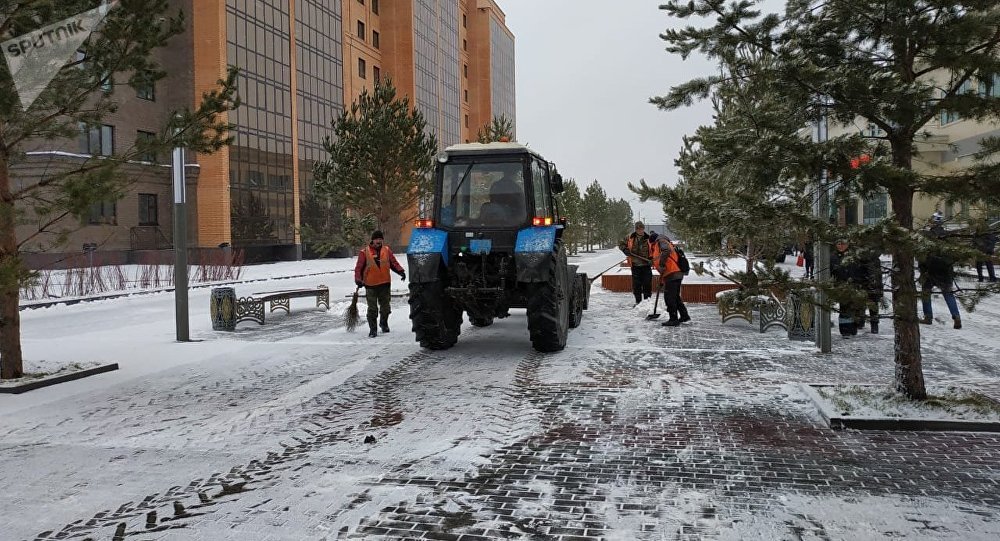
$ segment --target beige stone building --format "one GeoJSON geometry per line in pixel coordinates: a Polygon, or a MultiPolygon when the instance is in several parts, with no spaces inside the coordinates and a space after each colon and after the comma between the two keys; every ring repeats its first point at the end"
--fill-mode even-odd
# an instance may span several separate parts
{"type": "MultiPolygon", "coordinates": [[[[313,164],[325,158],[322,144],[333,122],[362,91],[383,76],[391,76],[400,92],[423,114],[442,147],[474,139],[478,130],[498,114],[515,119],[514,40],[499,4],[491,0],[171,0],[172,6],[184,10],[189,28],[158,53],[169,77],[141,97],[124,84],[114,90],[122,108],[101,126],[84,129],[79,140],[40,144],[15,174],[25,183],[67,163],[130,145],[146,131],[155,131],[172,109],[194,105],[203,93],[214,87],[230,65],[240,68],[238,83],[242,106],[227,118],[235,125],[233,145],[213,155],[187,157],[190,245],[208,251],[226,244],[246,250],[250,259],[298,259],[303,255],[300,234],[302,199],[311,187],[313,164]]],[[[168,255],[173,242],[169,155],[127,168],[137,182],[125,198],[96,207],[93,217],[72,233],[65,254],[36,254],[30,262],[38,266],[69,258],[85,244],[98,244],[101,261],[123,262],[168,255]]],[[[29,227],[18,229],[20,239],[33,233],[29,227]]]]}
{"type": "MultiPolygon", "coordinates": [[[[975,164],[974,158],[985,138],[1000,136],[1000,122],[985,123],[961,118],[959,114],[944,112],[925,126],[925,130],[929,135],[915,143],[918,153],[914,156],[913,165],[917,172],[929,174],[946,174],[966,170],[975,164]]],[[[965,224],[969,218],[985,216],[992,221],[1000,220],[1000,209],[960,202],[950,204],[944,201],[918,194],[914,199],[914,225],[925,223],[935,212],[939,212],[954,225],[965,224]]],[[[853,203],[840,209],[840,223],[845,224],[873,224],[891,212],[887,194],[870,199],[854,199],[853,203]]],[[[833,137],[853,131],[872,136],[880,136],[880,130],[859,120],[855,125],[831,127],[829,135],[833,137]]],[[[1000,76],[991,81],[971,81],[964,90],[1000,95],[1000,76]]]]}

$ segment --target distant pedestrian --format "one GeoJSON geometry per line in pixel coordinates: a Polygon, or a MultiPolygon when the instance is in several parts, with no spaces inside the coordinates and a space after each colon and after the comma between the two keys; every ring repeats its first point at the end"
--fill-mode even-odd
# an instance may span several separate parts
{"type": "MultiPolygon", "coordinates": [[[[959,311],[953,288],[955,278],[954,259],[940,248],[936,247],[930,250],[919,263],[921,290],[921,297],[923,317],[921,323],[930,325],[933,321],[932,302],[931,297],[933,288],[936,287],[941,291],[954,322],[953,329],[961,329],[962,325],[959,311]]],[[[935,238],[939,239],[943,237],[943,229],[931,228],[930,235],[935,238]]]]}
{"type": "Polygon", "coordinates": [[[691,319],[681,296],[682,282],[684,274],[680,269],[678,262],[678,255],[675,246],[666,235],[658,235],[653,235],[654,254],[664,293],[664,300],[669,316],[668,321],[662,323],[663,326],[677,326],[691,319]]]}
{"type": "Polygon", "coordinates": [[[646,234],[643,222],[637,221],[635,225],[635,230],[619,243],[619,248],[628,258],[632,276],[632,289],[636,305],[652,296],[652,248],[649,235],[646,234]]]}
{"type": "Polygon", "coordinates": [[[814,247],[812,242],[807,242],[803,245],[802,252],[804,263],[804,277],[807,279],[813,279],[815,270],[814,263],[815,263],[814,254],[814,247]]]}
{"type": "MultiPolygon", "coordinates": [[[[884,288],[880,255],[877,250],[868,250],[860,256],[860,276],[866,290],[868,315],[871,334],[878,334],[879,330],[880,307],[884,296],[884,288]]],[[[865,315],[862,309],[858,326],[863,327],[865,315]]]]}
{"type": "Polygon", "coordinates": [[[973,238],[973,244],[982,255],[976,258],[976,269],[979,283],[984,281],[983,267],[986,267],[989,282],[997,282],[993,260],[997,242],[997,235],[991,231],[985,221],[982,221],[976,225],[975,235],[973,238]]]}
{"type": "Polygon", "coordinates": [[[404,282],[406,278],[406,274],[389,247],[384,245],[384,236],[382,231],[377,230],[372,233],[369,245],[360,251],[355,268],[355,282],[358,287],[366,287],[367,318],[370,329],[369,337],[377,337],[377,322],[383,333],[389,333],[388,318],[391,312],[391,278],[389,272],[391,270],[397,273],[404,282]]]}
{"type": "MultiPolygon", "coordinates": [[[[865,275],[858,259],[850,248],[849,241],[845,238],[836,240],[835,249],[831,255],[830,266],[830,273],[835,283],[853,287],[864,287],[865,275]]],[[[839,330],[842,336],[847,337],[857,335],[858,325],[863,313],[864,305],[855,298],[851,291],[842,291],[838,304],[839,314],[838,318],[839,330]]]]}

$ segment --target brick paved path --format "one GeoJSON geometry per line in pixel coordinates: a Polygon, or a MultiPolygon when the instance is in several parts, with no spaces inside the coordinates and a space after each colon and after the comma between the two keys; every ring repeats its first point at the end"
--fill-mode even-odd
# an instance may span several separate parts
{"type": "MultiPolygon", "coordinates": [[[[0,532],[14,532],[10,539],[465,539],[880,539],[912,534],[928,539],[995,539],[1000,537],[1000,438],[999,434],[830,431],[791,382],[890,380],[892,334],[835,341],[835,355],[818,356],[810,345],[787,342],[778,330],[762,335],[744,323],[719,324],[713,306],[692,306],[693,324],[669,330],[621,308],[624,298],[595,290],[592,306],[564,352],[548,356],[530,352],[522,315],[483,329],[466,329],[457,347],[445,352],[421,352],[404,331],[371,342],[343,343],[343,329],[316,334],[331,325],[330,314],[305,312],[274,323],[267,344],[252,332],[235,337],[249,343],[244,356],[231,355],[121,388],[62,400],[57,407],[0,422],[1,483],[10,488],[0,495],[0,532]]],[[[929,382],[968,382],[1000,396],[1000,372],[993,344],[955,340],[955,333],[927,330],[925,370],[929,382]]],[[[1000,330],[1000,315],[983,308],[977,317],[1000,330]]]]}

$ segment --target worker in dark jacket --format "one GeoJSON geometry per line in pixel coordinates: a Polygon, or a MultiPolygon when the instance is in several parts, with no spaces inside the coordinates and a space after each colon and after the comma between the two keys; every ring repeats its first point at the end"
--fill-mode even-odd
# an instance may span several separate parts
{"type": "Polygon", "coordinates": [[[643,222],[637,221],[635,225],[635,230],[619,243],[619,248],[628,258],[632,276],[632,288],[636,306],[644,299],[652,297],[652,261],[650,237],[646,234],[643,222]]]}
{"type": "MultiPolygon", "coordinates": [[[[865,287],[865,274],[859,261],[850,250],[849,241],[845,238],[836,240],[835,249],[831,254],[830,265],[831,276],[836,283],[854,287],[865,287]]],[[[857,334],[858,325],[863,313],[864,305],[855,300],[849,291],[843,291],[839,304],[839,315],[838,319],[840,334],[846,338],[857,334]]]]}
{"type": "Polygon", "coordinates": [[[983,267],[985,266],[988,276],[990,282],[997,282],[993,260],[997,241],[997,235],[991,231],[984,220],[977,225],[975,235],[973,238],[973,244],[982,255],[976,258],[976,269],[979,283],[984,281],[983,267]]]}
{"type": "MultiPolygon", "coordinates": [[[[879,334],[879,311],[884,295],[884,288],[880,255],[874,250],[868,250],[861,254],[859,266],[860,274],[860,283],[865,285],[867,300],[868,317],[872,334],[879,334]]],[[[857,323],[859,327],[864,327],[864,309],[860,314],[860,319],[857,323]]]]}
{"type": "Polygon", "coordinates": [[[380,318],[378,322],[383,333],[389,333],[388,320],[391,309],[390,305],[391,297],[390,287],[391,279],[389,272],[391,270],[397,273],[404,282],[406,278],[406,274],[389,247],[384,245],[384,236],[382,231],[377,230],[372,233],[370,243],[359,254],[355,269],[355,282],[358,287],[366,287],[367,318],[370,329],[369,337],[377,337],[376,318],[380,318]]]}
{"type": "Polygon", "coordinates": [[[933,248],[919,263],[923,319],[921,323],[930,325],[933,321],[933,317],[931,297],[933,288],[936,287],[941,291],[953,319],[953,329],[962,329],[961,319],[953,287],[955,278],[954,259],[939,248],[933,248]]]}

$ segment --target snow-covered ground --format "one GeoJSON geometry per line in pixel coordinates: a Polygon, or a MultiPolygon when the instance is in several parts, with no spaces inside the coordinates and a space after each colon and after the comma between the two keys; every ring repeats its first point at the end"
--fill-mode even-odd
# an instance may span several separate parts
{"type": "MultiPolygon", "coordinates": [[[[892,378],[892,333],[888,324],[880,334],[835,341],[833,356],[818,356],[811,344],[787,341],[778,331],[762,334],[742,322],[719,323],[714,305],[690,306],[694,322],[673,330],[645,320],[651,302],[632,308],[630,296],[605,292],[594,282],[591,306],[563,352],[544,356],[530,350],[523,310],[486,328],[464,327],[457,346],[443,353],[420,350],[410,331],[405,299],[396,299],[388,336],[346,332],[340,319],[354,286],[350,258],[247,267],[243,277],[262,281],[236,285],[238,295],[323,284],[331,287],[331,310],[315,310],[310,299],[292,299],[292,314],[268,314],[268,324],[241,323],[235,333],[213,332],[208,316],[210,288],[190,291],[191,343],[174,342],[174,295],[159,293],[22,311],[23,348],[33,362],[118,362],[120,370],[15,396],[0,396],[0,509],[0,539],[109,538],[121,526],[130,539],[258,539],[415,538],[432,531],[497,538],[716,539],[995,539],[1000,538],[1000,436],[962,434],[935,435],[929,464],[914,459],[926,435],[829,431],[791,383],[815,380],[877,382],[892,378]],[[903,462],[922,485],[913,489],[902,469],[903,462]]],[[[991,298],[965,317],[961,332],[944,325],[923,327],[927,379],[1000,391],[1000,301],[991,298]]],[[[592,276],[622,259],[616,250],[571,258],[592,276]]]]}

